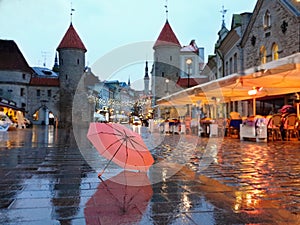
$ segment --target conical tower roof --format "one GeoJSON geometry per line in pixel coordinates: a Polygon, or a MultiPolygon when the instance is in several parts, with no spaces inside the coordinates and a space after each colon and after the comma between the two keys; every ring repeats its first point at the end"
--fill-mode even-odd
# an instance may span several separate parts
{"type": "Polygon", "coordinates": [[[70,26],[67,31],[62,40],[57,48],[57,50],[67,48],[71,48],[80,49],[86,52],[87,50],[84,45],[76,31],[71,22],[70,26]]]}
{"type": "Polygon", "coordinates": [[[159,36],[154,45],[154,48],[158,46],[167,45],[175,45],[181,47],[181,46],[178,40],[169,23],[168,20],[167,20],[162,30],[159,35],[159,36]]]}

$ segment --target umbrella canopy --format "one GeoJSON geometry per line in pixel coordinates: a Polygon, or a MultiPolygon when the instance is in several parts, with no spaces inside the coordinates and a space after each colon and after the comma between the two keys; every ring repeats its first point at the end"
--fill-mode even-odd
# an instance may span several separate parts
{"type": "Polygon", "coordinates": [[[243,74],[233,74],[192,87],[162,98],[157,101],[157,104],[163,106],[173,106],[189,104],[194,104],[198,101],[205,103],[211,103],[213,99],[219,98],[221,102],[225,102],[251,99],[256,98],[299,92],[300,86],[300,78],[299,74],[300,70],[300,53],[297,53],[290,56],[255,67],[245,70],[243,74]],[[248,92],[255,87],[263,87],[262,91],[258,92],[255,96],[250,96],[248,92]]]}
{"type": "MultiPolygon", "coordinates": [[[[114,123],[90,123],[90,125],[87,136],[88,138],[100,154],[106,158],[109,159],[109,163],[107,165],[112,161],[121,167],[125,169],[129,169],[141,171],[147,171],[154,162],[154,160],[143,140],[139,134],[120,124],[114,123]]],[[[102,172],[106,169],[106,165],[102,172]]]]}
{"type": "Polygon", "coordinates": [[[108,180],[102,181],[99,185],[94,195],[86,203],[84,211],[86,223],[87,224],[138,224],[140,221],[144,213],[153,194],[153,190],[146,173],[124,171],[108,180]]]}

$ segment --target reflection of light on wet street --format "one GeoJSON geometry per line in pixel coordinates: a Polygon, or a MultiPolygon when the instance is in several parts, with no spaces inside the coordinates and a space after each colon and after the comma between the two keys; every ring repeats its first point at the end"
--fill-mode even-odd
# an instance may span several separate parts
{"type": "Polygon", "coordinates": [[[253,190],[248,192],[236,191],[235,194],[235,202],[233,208],[235,212],[238,212],[246,210],[248,212],[246,213],[254,214],[259,213],[259,209],[262,207],[260,205],[261,201],[261,197],[263,197],[263,192],[265,191],[257,190],[253,190]]]}
{"type": "Polygon", "coordinates": [[[186,194],[188,193],[183,193],[181,197],[181,207],[180,207],[182,211],[188,211],[192,206],[192,202],[190,200],[188,195],[186,194]]]}
{"type": "Polygon", "coordinates": [[[58,145],[62,145],[66,144],[65,137],[66,136],[62,136],[58,137],[58,129],[54,128],[54,126],[34,126],[31,128],[21,129],[17,129],[5,132],[0,132],[0,147],[10,148],[17,147],[24,147],[22,146],[30,147],[53,146],[58,145]]]}
{"type": "MultiPolygon", "coordinates": [[[[201,138],[194,149],[189,144],[189,137],[184,138],[177,135],[163,135],[157,146],[152,151],[163,164],[155,170],[150,169],[148,175],[151,181],[161,178],[159,183],[152,183],[153,195],[143,213],[137,212],[142,224],[212,224],[289,224],[293,225],[300,224],[300,175],[299,156],[300,142],[278,142],[261,144],[249,142],[241,142],[236,139],[225,139],[220,148],[212,143],[208,143],[206,138],[201,138]],[[181,162],[182,156],[188,159],[179,171],[173,172],[178,166],[177,162],[181,162]],[[218,163],[209,160],[214,157],[218,163]],[[201,171],[201,165],[206,163],[205,167],[201,171]]],[[[90,167],[78,149],[71,147],[66,147],[66,140],[72,139],[61,130],[40,128],[26,129],[0,135],[1,154],[0,161],[1,186],[0,197],[0,224],[50,224],[63,223],[67,221],[71,224],[85,224],[84,209],[88,200],[92,197],[91,204],[86,206],[95,211],[106,210],[107,204],[96,204],[97,199],[93,199],[93,195],[97,192],[100,181],[97,177],[97,171],[90,167]]],[[[105,175],[105,181],[119,173],[122,169],[114,167],[107,171],[105,175]]],[[[99,166],[101,159],[95,157],[94,152],[89,152],[89,157],[99,166]]],[[[142,135],[150,140],[150,133],[143,134],[142,127],[142,135]]],[[[114,219],[115,214],[108,215],[107,219],[114,219]]],[[[91,220],[99,214],[89,215],[91,220]]],[[[87,131],[83,131],[80,137],[84,137],[87,131]]]]}

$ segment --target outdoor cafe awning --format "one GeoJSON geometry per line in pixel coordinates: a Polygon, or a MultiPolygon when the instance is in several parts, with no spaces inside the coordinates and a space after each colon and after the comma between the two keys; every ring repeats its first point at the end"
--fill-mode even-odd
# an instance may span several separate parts
{"type": "Polygon", "coordinates": [[[203,103],[208,103],[213,102],[217,97],[222,102],[236,101],[262,97],[300,92],[300,53],[297,53],[290,56],[255,67],[245,70],[243,74],[234,74],[215,80],[189,88],[162,98],[157,101],[158,106],[172,106],[190,104],[194,104],[200,101],[203,103]],[[259,89],[262,88],[255,96],[251,96],[248,94],[249,90],[255,89],[259,89]]]}

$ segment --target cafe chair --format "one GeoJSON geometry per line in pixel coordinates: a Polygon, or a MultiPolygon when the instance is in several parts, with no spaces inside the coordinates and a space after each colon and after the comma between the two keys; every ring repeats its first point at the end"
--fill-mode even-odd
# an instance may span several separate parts
{"type": "Polygon", "coordinates": [[[267,127],[268,131],[268,137],[272,136],[272,141],[279,139],[282,141],[282,135],[280,130],[281,124],[281,115],[279,114],[273,114],[269,119],[267,127]]]}
{"type": "Polygon", "coordinates": [[[240,126],[241,123],[242,125],[242,119],[231,119],[229,120],[228,131],[228,135],[231,137],[236,137],[236,135],[238,139],[239,138],[240,126]]]}
{"type": "Polygon", "coordinates": [[[288,114],[284,120],[283,129],[285,133],[286,140],[290,140],[290,139],[293,135],[298,139],[299,139],[298,128],[297,129],[298,124],[298,120],[297,115],[293,113],[293,114],[288,114]]]}

